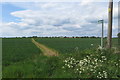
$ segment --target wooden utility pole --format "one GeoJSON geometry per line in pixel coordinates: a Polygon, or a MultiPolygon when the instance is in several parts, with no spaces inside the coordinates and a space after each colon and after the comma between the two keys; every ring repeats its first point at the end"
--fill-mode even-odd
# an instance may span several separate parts
{"type": "Polygon", "coordinates": [[[112,23],[113,11],[113,0],[109,0],[109,5],[108,12],[109,10],[108,15],[108,29],[107,42],[107,48],[110,49],[112,45],[112,23]]]}

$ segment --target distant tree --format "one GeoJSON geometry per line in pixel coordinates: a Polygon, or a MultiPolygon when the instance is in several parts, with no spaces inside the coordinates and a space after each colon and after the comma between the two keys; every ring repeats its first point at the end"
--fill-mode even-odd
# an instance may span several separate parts
{"type": "Polygon", "coordinates": [[[117,34],[118,38],[120,38],[120,33],[117,34]]]}
{"type": "Polygon", "coordinates": [[[76,38],[81,38],[77,36],[76,38]]]}
{"type": "Polygon", "coordinates": [[[66,36],[63,38],[68,38],[66,36]]]}
{"type": "Polygon", "coordinates": [[[99,38],[101,37],[97,37],[95,38],[99,38]]]}
{"type": "Polygon", "coordinates": [[[90,38],[97,38],[95,36],[91,36],[90,38]]]}
{"type": "Polygon", "coordinates": [[[37,38],[37,36],[33,36],[33,38],[37,38]]]}
{"type": "Polygon", "coordinates": [[[72,38],[75,38],[73,35],[72,38]]]}
{"type": "MultiPolygon", "coordinates": [[[[120,45],[120,32],[117,34],[118,38],[118,44],[120,45]]],[[[119,46],[119,47],[120,47],[120,46],[119,46]]]]}
{"type": "Polygon", "coordinates": [[[83,38],[90,38],[88,36],[84,36],[83,38]]]}
{"type": "Polygon", "coordinates": [[[45,38],[50,38],[46,36],[45,38]]]}
{"type": "Polygon", "coordinates": [[[23,36],[22,38],[27,38],[23,36]]]}
{"type": "Polygon", "coordinates": [[[32,38],[30,35],[28,38],[32,38]]]}

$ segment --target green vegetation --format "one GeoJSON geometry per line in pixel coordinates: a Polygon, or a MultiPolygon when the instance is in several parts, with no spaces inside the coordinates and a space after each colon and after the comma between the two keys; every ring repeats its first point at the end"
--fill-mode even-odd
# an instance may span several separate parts
{"type": "Polygon", "coordinates": [[[71,56],[65,58],[63,62],[64,62],[64,66],[62,67],[65,71],[66,73],[66,71],[72,74],[75,74],[75,77],[90,78],[118,78],[117,75],[120,75],[119,71],[120,65],[119,67],[120,59],[119,60],[120,55],[118,54],[112,54],[115,52],[111,51],[110,52],[106,50],[101,51],[91,50],[87,50],[89,51],[85,51],[81,53],[73,55],[71,53],[71,56]]]}
{"type": "Polygon", "coordinates": [[[56,50],[61,53],[75,53],[77,51],[81,51],[86,49],[90,49],[98,47],[99,43],[100,43],[100,39],[99,38],[97,39],[91,38],[93,39],[89,38],[85,39],[87,38],[39,38],[35,40],[47,46],[56,50]],[[91,45],[92,44],[94,45],[91,45]]]}
{"type": "MultiPolygon", "coordinates": [[[[13,77],[11,76],[12,74],[11,71],[20,70],[25,69],[25,71],[28,70],[22,67],[22,66],[26,65],[26,68],[30,67],[29,68],[31,67],[27,65],[29,64],[23,64],[27,62],[25,61],[29,61],[29,59],[33,59],[35,55],[37,55],[41,53],[41,52],[31,41],[31,39],[24,39],[18,38],[20,39],[3,39],[2,42],[3,43],[2,46],[3,50],[2,51],[2,59],[3,73],[3,77],[7,76],[8,77],[13,77]],[[9,75],[6,75],[7,74],[9,75]]],[[[13,75],[15,78],[16,76],[13,75]]],[[[15,75],[17,74],[15,73],[14,73],[15,75]]]]}
{"type": "MultiPolygon", "coordinates": [[[[36,41],[38,41],[47,46],[56,50],[60,52],[58,57],[52,56],[54,57],[49,57],[42,55],[40,50],[32,43],[30,37],[29,39],[25,38],[27,39],[3,39],[3,78],[118,78],[117,75],[120,75],[119,71],[118,69],[120,68],[119,63],[120,63],[119,54],[114,54],[114,50],[108,51],[109,50],[105,50],[101,51],[96,49],[99,44],[100,39],[79,39],[57,38],[50,39],[48,38],[37,38],[36,41]],[[68,53],[69,54],[64,54],[64,53],[68,53]],[[77,45],[78,49],[76,47],[77,45]],[[92,46],[90,45],[93,44],[92,46]]],[[[116,39],[113,40],[116,41],[116,39]]]]}
{"type": "MultiPolygon", "coordinates": [[[[76,50],[78,52],[88,49],[93,49],[98,48],[98,47],[100,44],[101,39],[99,38],[38,38],[35,40],[47,46],[56,50],[60,53],[69,53],[67,54],[72,53],[76,53],[76,50]]],[[[118,44],[118,40],[119,39],[115,38],[113,40],[113,46],[117,46],[118,44]]],[[[106,43],[106,39],[104,39],[104,47],[106,43]]]]}
{"type": "Polygon", "coordinates": [[[7,66],[11,64],[13,64],[17,62],[23,61],[27,59],[31,58],[36,54],[40,54],[40,50],[31,42],[31,39],[23,39],[19,38],[21,39],[3,39],[2,42],[3,42],[2,46],[3,50],[2,52],[4,52],[2,54],[3,58],[2,56],[3,60],[3,66],[7,66]]]}

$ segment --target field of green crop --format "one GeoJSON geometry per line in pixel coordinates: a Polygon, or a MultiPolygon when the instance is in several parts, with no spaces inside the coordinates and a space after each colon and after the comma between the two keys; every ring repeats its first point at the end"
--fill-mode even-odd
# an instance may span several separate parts
{"type": "MultiPolygon", "coordinates": [[[[35,56],[40,54],[41,52],[31,41],[31,39],[24,39],[18,38],[20,39],[2,39],[2,50],[3,48],[2,53],[2,59],[3,73],[3,77],[8,77],[6,76],[11,77],[13,76],[9,76],[7,75],[12,75],[12,72],[10,71],[15,71],[15,69],[18,69],[19,71],[20,66],[22,70],[22,66],[26,64],[22,64],[25,62],[30,60],[28,59],[33,59],[35,56]],[[17,65],[20,64],[22,65],[19,65],[19,69],[17,65]]],[[[27,69],[27,64],[26,67],[27,69]]],[[[29,65],[28,67],[30,67],[29,65]]]]}
{"type": "Polygon", "coordinates": [[[39,40],[39,38],[35,40],[45,45],[58,51],[61,53],[74,53],[77,51],[75,50],[80,51],[81,51],[85,49],[89,49],[94,48],[98,46],[100,42],[100,39],[88,39],[82,38],[84,39],[78,38],[41,38],[39,40]],[[93,46],[90,45],[93,44],[93,46]]]}
{"type": "Polygon", "coordinates": [[[26,59],[31,58],[36,54],[40,54],[40,50],[32,43],[31,44],[31,39],[3,39],[2,42],[3,42],[2,47],[3,49],[2,54],[3,58],[2,56],[3,62],[3,66],[7,66],[14,63],[18,62],[23,61],[26,59]]]}
{"type": "MultiPolygon", "coordinates": [[[[3,74],[3,78],[118,78],[118,75],[120,75],[119,71],[120,65],[119,67],[120,59],[119,60],[120,55],[119,54],[115,54],[114,51],[115,50],[102,50],[104,51],[97,50],[98,45],[100,44],[100,39],[89,38],[91,39],[85,38],[74,39],[70,38],[36,38],[35,40],[49,47],[58,51],[60,55],[58,56],[49,57],[42,55],[42,52],[32,43],[31,38],[20,38],[16,39],[10,38],[12,39],[3,39],[3,44],[2,46],[3,50],[2,54],[3,66],[3,71],[2,69],[3,74]],[[67,53],[69,54],[64,54],[67,53]]],[[[113,43],[115,47],[117,44],[117,39],[113,39],[113,43]]]]}
{"type": "MultiPolygon", "coordinates": [[[[99,38],[86,38],[88,39],[84,38],[39,38],[35,40],[47,46],[56,50],[61,53],[69,53],[67,54],[72,53],[74,53],[88,49],[93,49],[98,48],[98,47],[100,44],[101,39],[99,38]]],[[[119,39],[113,39],[113,46],[116,46],[118,41],[117,40],[119,39]]],[[[104,47],[106,43],[106,39],[104,39],[104,47]]]]}

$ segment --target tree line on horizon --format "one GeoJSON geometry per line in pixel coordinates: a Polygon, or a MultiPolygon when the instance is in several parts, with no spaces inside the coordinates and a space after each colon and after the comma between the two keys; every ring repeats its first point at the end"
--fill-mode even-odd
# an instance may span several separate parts
{"type": "MultiPolygon", "coordinates": [[[[25,36],[21,37],[8,37],[11,38],[100,38],[102,37],[94,36],[74,36],[70,37],[66,36],[47,36],[43,37],[35,36],[30,36],[28,37],[25,36]]],[[[120,33],[118,33],[116,38],[119,38],[120,40],[120,33]]],[[[7,37],[0,37],[3,38],[9,38],[7,37]]],[[[106,38],[108,37],[103,37],[106,38]]]]}
{"type": "MultiPolygon", "coordinates": [[[[60,37],[55,36],[47,37],[49,36],[44,37],[34,36],[28,37],[22,36],[24,37],[8,37],[11,38],[100,38],[102,37],[90,36],[81,36],[83,37],[75,36],[70,37],[66,36],[58,36],[60,37]]],[[[9,38],[7,37],[1,37],[4,38],[9,38]]],[[[103,37],[106,38],[108,37],[103,37]]],[[[120,38],[120,37],[119,36],[119,38],[120,38]]]]}

